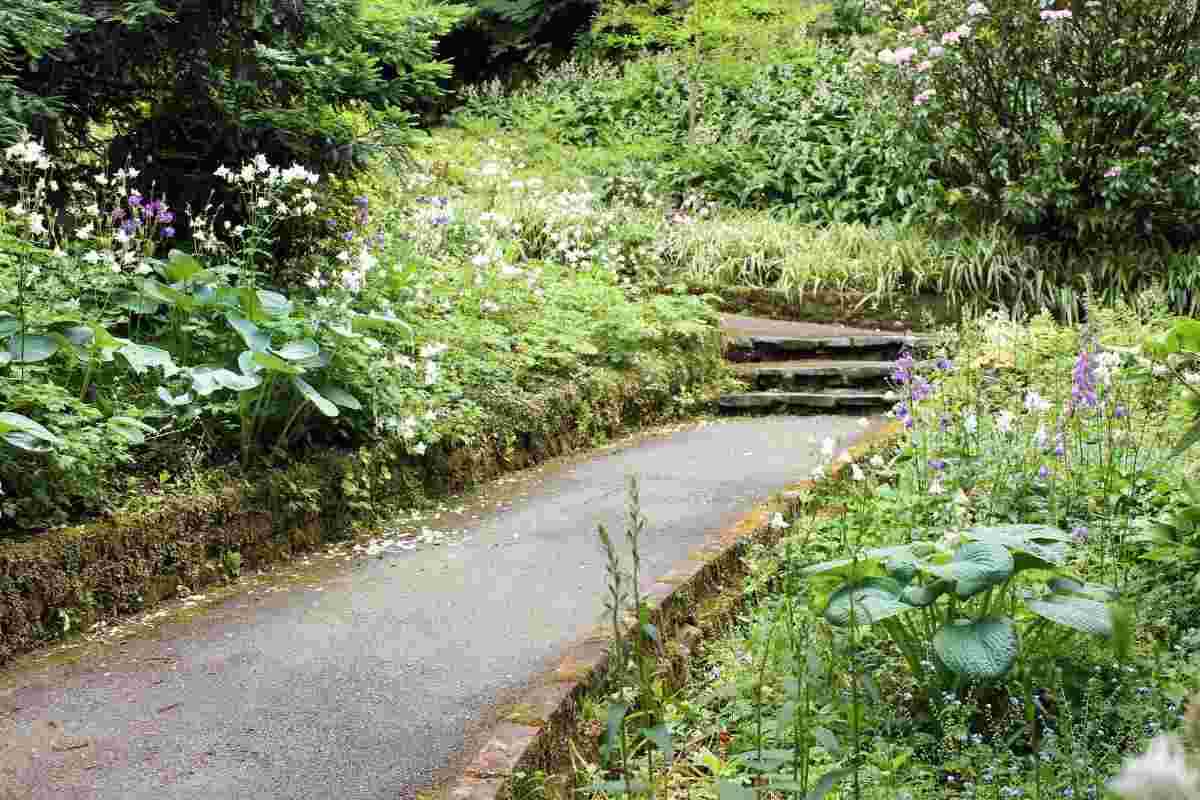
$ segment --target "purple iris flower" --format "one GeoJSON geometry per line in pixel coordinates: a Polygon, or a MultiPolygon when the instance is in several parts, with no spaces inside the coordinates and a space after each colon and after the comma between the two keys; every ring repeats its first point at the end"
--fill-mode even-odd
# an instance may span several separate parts
{"type": "Polygon", "coordinates": [[[164,238],[171,238],[176,235],[176,231],[174,227],[170,226],[165,226],[161,231],[161,236],[164,238]]]}

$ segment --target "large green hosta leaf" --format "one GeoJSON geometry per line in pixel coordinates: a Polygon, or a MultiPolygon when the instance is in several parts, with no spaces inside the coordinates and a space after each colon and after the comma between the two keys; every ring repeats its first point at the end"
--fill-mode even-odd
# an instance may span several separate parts
{"type": "Polygon", "coordinates": [[[855,623],[867,625],[913,610],[914,606],[905,603],[900,598],[903,587],[894,579],[887,577],[868,577],[854,584],[843,586],[831,596],[824,612],[825,619],[832,625],[843,626],[850,624],[852,603],[855,623]]]}
{"type": "Polygon", "coordinates": [[[1014,560],[1014,573],[1029,569],[1055,569],[1065,564],[1070,537],[1056,528],[1043,525],[978,526],[967,531],[965,536],[974,541],[1002,545],[1012,553],[1014,560]]]}
{"type": "Polygon", "coordinates": [[[1006,675],[1013,665],[1018,654],[1019,642],[1012,620],[1005,618],[986,618],[981,620],[957,622],[945,626],[934,636],[933,645],[934,651],[941,663],[953,673],[973,682],[994,681],[1006,675]]]}
{"type": "Polygon", "coordinates": [[[873,561],[879,562],[898,555],[907,554],[911,558],[913,554],[912,545],[898,545],[887,547],[870,549],[863,552],[861,557],[857,560],[848,558],[822,562],[805,567],[802,571],[802,575],[809,576],[831,573],[848,573],[855,563],[862,564],[873,561]]]}
{"type": "Polygon", "coordinates": [[[953,590],[954,582],[947,580],[938,580],[926,585],[915,585],[905,587],[900,596],[903,602],[916,607],[926,607],[932,605],[941,595],[953,590]]]}
{"type": "Polygon", "coordinates": [[[39,423],[23,415],[11,412],[0,412],[0,437],[9,444],[20,449],[35,452],[41,452],[49,449],[50,445],[58,444],[62,441],[39,423]]]}
{"type": "Polygon", "coordinates": [[[15,363],[35,363],[49,359],[59,350],[59,343],[47,336],[39,335],[17,334],[8,339],[7,353],[10,357],[9,360],[15,363]]]}
{"type": "Polygon", "coordinates": [[[965,543],[958,547],[946,571],[947,577],[955,581],[955,594],[962,599],[970,598],[1006,581],[1014,574],[1014,558],[1007,548],[1002,545],[988,542],[975,541],[965,543]]]}
{"type": "Polygon", "coordinates": [[[1058,595],[1042,600],[1027,600],[1025,605],[1033,614],[1086,634],[1108,637],[1113,634],[1113,625],[1112,612],[1106,604],[1093,599],[1075,596],[1063,596],[1058,595]]]}

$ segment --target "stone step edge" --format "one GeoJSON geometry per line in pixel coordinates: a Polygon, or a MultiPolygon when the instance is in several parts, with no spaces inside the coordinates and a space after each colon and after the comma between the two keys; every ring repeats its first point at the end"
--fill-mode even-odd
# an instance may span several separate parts
{"type": "Polygon", "coordinates": [[[794,405],[821,408],[856,407],[880,407],[892,404],[885,392],[779,392],[760,392],[731,393],[720,396],[717,404],[723,408],[767,408],[779,405],[794,405]]]}
{"type": "Polygon", "coordinates": [[[740,350],[765,349],[784,350],[794,352],[812,352],[826,350],[840,350],[873,349],[899,346],[915,349],[928,349],[936,346],[938,340],[935,336],[884,334],[866,334],[823,336],[788,336],[746,335],[732,335],[726,339],[728,348],[740,350]]]}
{"type": "MultiPolygon", "coordinates": [[[[823,376],[864,377],[877,377],[890,375],[895,368],[895,362],[889,361],[831,361],[820,364],[788,365],[778,362],[746,362],[735,364],[732,369],[742,377],[749,378],[760,376],[786,377],[823,376]]],[[[923,361],[913,365],[917,369],[932,369],[936,363],[931,361],[923,361]]]]}

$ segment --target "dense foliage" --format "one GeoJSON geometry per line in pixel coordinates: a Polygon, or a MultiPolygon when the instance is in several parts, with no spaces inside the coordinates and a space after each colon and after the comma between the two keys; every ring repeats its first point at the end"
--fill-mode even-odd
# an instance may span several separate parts
{"type": "MultiPolygon", "coordinates": [[[[1141,322],[1128,310],[1097,313],[1088,331],[1058,326],[1043,317],[1024,327],[992,316],[958,330],[956,359],[921,362],[904,355],[893,368],[899,441],[841,457],[834,439],[822,442],[813,485],[791,512],[770,521],[781,540],[749,550],[748,603],[733,629],[706,645],[681,692],[625,671],[605,695],[585,705],[581,735],[601,745],[577,762],[576,782],[587,792],[609,796],[652,796],[667,789],[680,796],[729,800],[786,795],[850,798],[1099,798],[1111,789],[1128,798],[1194,798],[1199,787],[1176,738],[1182,731],[1196,744],[1195,708],[1184,719],[1184,701],[1200,687],[1194,471],[1168,447],[1193,411],[1177,399],[1172,372],[1188,387],[1197,382],[1191,323],[1141,322]]],[[[654,638],[631,627],[624,645],[654,660],[654,638]]]]}
{"type": "Polygon", "coordinates": [[[4,175],[22,188],[20,202],[0,214],[0,478],[5,526],[38,527],[111,507],[134,491],[203,484],[212,465],[227,464],[227,473],[302,456],[311,447],[341,447],[387,441],[418,457],[437,444],[461,444],[510,423],[512,404],[585,372],[656,370],[652,356],[710,341],[712,314],[699,297],[655,296],[642,300],[622,286],[626,264],[645,258],[628,242],[609,235],[610,222],[619,215],[586,190],[550,190],[533,174],[511,186],[515,165],[482,143],[473,150],[493,157],[436,174],[417,172],[380,184],[375,197],[359,196],[350,215],[321,222],[340,243],[333,253],[314,252],[297,287],[280,286],[269,279],[270,252],[284,222],[311,217],[320,209],[321,181],[301,166],[279,169],[264,157],[217,170],[217,177],[241,197],[250,215],[241,223],[208,206],[189,213],[195,247],[191,253],[172,245],[184,212],[170,208],[134,168],[92,175],[69,186],[71,226],[61,226],[49,195],[57,167],[36,142],[24,139],[6,150],[4,175]]]}
{"type": "Polygon", "coordinates": [[[1196,142],[1200,79],[1200,5],[1172,0],[1129,0],[1077,3],[1059,10],[1017,0],[940,4],[923,24],[901,35],[896,49],[879,53],[892,79],[905,86],[906,119],[927,147],[934,174],[974,213],[1057,238],[1122,242],[1130,237],[1194,241],[1200,206],[1200,147],[1196,142]]]}

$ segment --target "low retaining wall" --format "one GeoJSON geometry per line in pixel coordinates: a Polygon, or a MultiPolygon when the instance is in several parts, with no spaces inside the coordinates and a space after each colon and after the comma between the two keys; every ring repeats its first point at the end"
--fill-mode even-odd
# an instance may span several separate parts
{"type": "MultiPolygon", "coordinates": [[[[571,771],[571,748],[584,698],[604,689],[612,637],[608,628],[598,628],[593,634],[566,649],[557,667],[540,677],[513,708],[519,710],[488,731],[481,750],[450,788],[450,800],[509,800],[511,777],[520,771],[529,775],[539,770],[550,776],[571,771]]],[[[766,524],[775,511],[790,510],[789,491],[779,499],[756,508],[733,526],[711,537],[707,543],[663,576],[647,579],[641,589],[654,610],[652,618],[664,642],[665,662],[661,666],[677,676],[685,676],[689,656],[698,642],[725,626],[739,610],[744,599],[740,587],[746,573],[742,557],[746,542],[773,542],[780,536],[766,524]]],[[[848,449],[854,458],[887,442],[903,429],[897,423],[876,424],[858,436],[848,449]]],[[[558,797],[574,796],[573,786],[555,787],[558,797]]],[[[789,488],[797,490],[813,485],[805,480],[789,488]]],[[[830,474],[835,478],[843,464],[837,460],[830,474]]]]}
{"type": "Polygon", "coordinates": [[[231,485],[212,495],[169,499],[153,511],[115,515],[93,523],[47,531],[28,542],[0,544],[0,667],[13,657],[104,619],[139,611],[178,594],[180,586],[191,592],[224,579],[237,569],[254,570],[349,535],[354,521],[415,504],[424,498],[457,492],[494,476],[589,446],[624,429],[654,423],[672,416],[679,392],[695,392],[709,384],[719,369],[719,342],[715,333],[706,343],[670,360],[645,361],[635,373],[618,376],[602,370],[583,380],[522,400],[499,396],[492,407],[498,430],[469,445],[431,448],[423,458],[408,455],[399,441],[348,452],[329,452],[266,474],[253,484],[231,485]],[[237,552],[240,564],[225,556],[237,552]]]}

